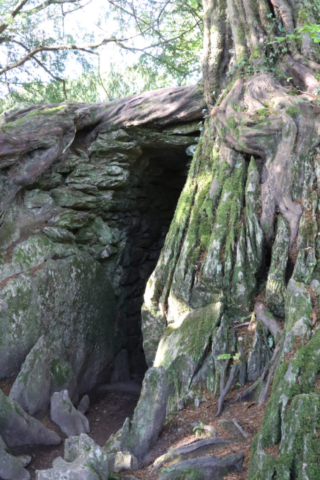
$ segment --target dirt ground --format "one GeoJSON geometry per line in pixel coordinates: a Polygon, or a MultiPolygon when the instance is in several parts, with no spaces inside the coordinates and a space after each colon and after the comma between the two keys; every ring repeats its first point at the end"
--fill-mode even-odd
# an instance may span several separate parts
{"type": "Polygon", "coordinates": [[[195,437],[191,424],[197,422],[201,422],[205,425],[209,425],[215,427],[217,431],[217,436],[221,438],[226,438],[231,441],[227,446],[223,445],[215,453],[216,456],[222,456],[232,453],[243,451],[245,456],[242,472],[229,474],[225,478],[225,480],[245,480],[247,476],[250,456],[251,444],[260,427],[264,415],[265,405],[259,408],[255,402],[246,402],[240,403],[236,402],[236,396],[242,389],[235,387],[228,396],[225,402],[222,414],[217,418],[216,416],[218,400],[211,395],[207,394],[203,399],[198,410],[194,406],[190,406],[178,413],[169,417],[157,443],[152,450],[146,463],[139,471],[133,472],[134,476],[139,480],[156,480],[160,472],[158,471],[151,473],[150,465],[154,460],[167,451],[169,447],[176,446],[180,443],[184,442],[195,437]],[[248,438],[237,442],[217,423],[222,419],[226,419],[230,420],[235,419],[238,423],[248,435],[248,438]]]}
{"type": "MultiPolygon", "coordinates": [[[[90,436],[98,445],[103,446],[111,435],[120,429],[127,417],[132,417],[135,408],[140,394],[141,384],[133,383],[113,385],[103,387],[96,391],[89,394],[90,400],[90,408],[87,416],[89,420],[90,428],[90,436]]],[[[31,480],[35,479],[35,471],[51,468],[53,460],[59,456],[63,456],[63,443],[57,446],[46,446],[24,447],[14,448],[10,450],[12,454],[17,455],[27,454],[31,456],[32,460],[27,469],[31,476],[31,480]]],[[[50,418],[49,412],[35,415],[46,427],[56,432],[63,439],[67,438],[56,425],[52,422],[50,418]]],[[[0,388],[7,396],[15,379],[6,379],[0,381],[0,388]]]]}
{"type": "MultiPolygon", "coordinates": [[[[218,437],[228,438],[230,443],[219,448],[214,455],[221,456],[234,452],[243,451],[245,455],[243,469],[240,473],[233,473],[226,476],[224,480],[245,480],[247,476],[251,445],[253,438],[258,431],[264,415],[265,406],[258,407],[255,402],[236,403],[236,396],[242,390],[235,386],[226,399],[221,417],[216,417],[218,400],[208,393],[201,399],[201,403],[198,409],[191,405],[181,411],[169,416],[158,441],[139,470],[131,473],[139,480],[156,480],[160,471],[150,473],[151,465],[156,458],[163,454],[171,447],[195,437],[191,424],[195,422],[202,422],[206,425],[210,425],[216,428],[218,437]],[[248,435],[248,439],[244,438],[237,442],[217,423],[221,418],[230,419],[235,419],[248,435]]],[[[126,417],[131,417],[139,397],[140,385],[131,383],[104,387],[90,395],[90,409],[87,415],[90,423],[90,435],[98,445],[103,446],[110,435],[121,428],[126,417]]],[[[50,447],[21,448],[12,450],[13,455],[25,453],[32,456],[32,461],[28,468],[32,479],[34,479],[36,470],[51,468],[53,460],[59,456],[63,456],[63,445],[50,447]]],[[[59,429],[50,419],[48,414],[42,414],[37,417],[49,428],[55,431],[64,439],[64,436],[59,429]]],[[[0,388],[8,395],[12,382],[11,378],[0,382],[0,388]]]]}

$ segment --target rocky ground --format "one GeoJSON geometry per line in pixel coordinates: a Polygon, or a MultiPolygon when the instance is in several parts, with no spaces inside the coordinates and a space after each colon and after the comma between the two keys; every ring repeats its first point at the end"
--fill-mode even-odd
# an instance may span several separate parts
{"type": "MultiPolygon", "coordinates": [[[[87,415],[90,425],[90,437],[93,438],[98,445],[103,446],[111,435],[117,431],[122,427],[125,418],[132,417],[134,409],[138,401],[141,388],[141,383],[135,382],[130,383],[113,385],[100,388],[90,394],[90,409],[87,415]]],[[[28,454],[32,456],[32,461],[28,467],[31,478],[35,479],[35,471],[44,469],[51,468],[53,460],[59,456],[63,456],[63,444],[56,446],[51,446],[19,447],[11,450],[16,455],[28,454]]],[[[57,425],[50,420],[50,412],[41,412],[35,416],[48,428],[58,433],[62,438],[66,438],[57,425]]],[[[9,394],[11,386],[14,382],[15,378],[9,378],[0,381],[0,387],[4,393],[9,394]]]]}
{"type": "MultiPolygon", "coordinates": [[[[230,443],[219,447],[213,455],[222,456],[241,451],[245,454],[243,469],[240,473],[234,472],[226,476],[224,480],[245,480],[247,477],[250,455],[251,443],[254,437],[258,433],[264,414],[265,406],[260,407],[254,402],[247,402],[239,403],[235,400],[238,394],[242,389],[235,387],[230,393],[225,402],[224,409],[220,417],[216,417],[218,405],[218,400],[211,395],[207,394],[203,399],[198,409],[191,405],[176,414],[170,415],[166,423],[162,433],[157,443],[152,450],[145,465],[138,471],[134,472],[134,476],[139,480],[156,480],[159,474],[159,470],[151,474],[150,468],[150,464],[157,458],[162,455],[170,448],[186,441],[190,440],[196,436],[191,425],[196,422],[201,422],[205,425],[213,426],[217,431],[217,437],[229,439],[230,443]],[[235,419],[249,437],[246,439],[238,432],[235,438],[233,432],[227,431],[218,423],[223,419],[231,420],[235,419]]],[[[163,466],[168,467],[169,463],[163,466]]]]}
{"type": "MultiPolygon", "coordinates": [[[[244,460],[243,469],[240,473],[235,472],[226,476],[224,480],[245,480],[247,476],[252,440],[259,430],[264,414],[265,406],[258,407],[255,401],[238,403],[235,398],[243,390],[236,385],[230,393],[225,402],[222,414],[217,418],[218,399],[209,394],[201,398],[200,405],[197,409],[193,403],[180,411],[169,415],[159,439],[139,469],[133,473],[138,480],[157,480],[160,470],[151,473],[151,465],[157,458],[167,452],[169,448],[177,446],[196,437],[193,424],[197,422],[212,426],[216,429],[218,438],[225,438],[229,440],[228,444],[218,446],[213,454],[217,456],[224,456],[231,453],[244,452],[244,460]],[[247,435],[246,439],[236,427],[229,429],[234,418],[247,435]],[[224,418],[227,422],[222,426],[224,418]]],[[[126,417],[132,418],[133,412],[139,397],[140,387],[138,383],[121,384],[103,387],[90,395],[91,406],[87,416],[90,423],[90,436],[98,445],[103,446],[110,435],[121,428],[126,417]]],[[[35,470],[50,468],[53,460],[59,456],[63,456],[63,445],[50,447],[20,448],[14,450],[14,454],[28,453],[34,458],[28,468],[33,480],[35,477],[35,470]]],[[[59,428],[50,421],[49,414],[36,416],[49,428],[54,430],[62,436],[59,428]]],[[[9,390],[14,379],[5,379],[0,386],[4,391],[9,390]]],[[[197,435],[205,438],[204,432],[200,429],[197,435]]],[[[163,467],[169,467],[170,463],[165,463],[163,467]]]]}

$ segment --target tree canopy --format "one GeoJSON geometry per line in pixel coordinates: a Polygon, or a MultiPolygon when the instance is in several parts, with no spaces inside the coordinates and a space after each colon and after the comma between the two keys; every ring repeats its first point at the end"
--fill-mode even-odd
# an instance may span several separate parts
{"type": "Polygon", "coordinates": [[[103,3],[97,0],[0,0],[0,76],[2,109],[19,102],[37,102],[42,101],[57,102],[68,100],[98,101],[102,99],[112,99],[142,90],[165,86],[169,84],[183,85],[200,76],[200,53],[202,46],[203,29],[201,0],[144,0],[139,2],[132,0],[109,0],[103,3]]]}

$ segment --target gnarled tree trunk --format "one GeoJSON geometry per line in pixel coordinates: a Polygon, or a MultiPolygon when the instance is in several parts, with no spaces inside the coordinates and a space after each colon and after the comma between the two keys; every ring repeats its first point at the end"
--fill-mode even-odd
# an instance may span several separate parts
{"type": "Polygon", "coordinates": [[[273,379],[272,390],[264,421],[252,449],[249,479],[314,479],[320,476],[317,454],[320,447],[318,436],[320,399],[317,380],[320,370],[318,299],[320,294],[319,193],[320,172],[319,135],[320,120],[318,72],[320,68],[320,50],[307,35],[278,44],[274,39],[292,34],[297,26],[319,22],[319,3],[291,0],[205,0],[205,23],[203,75],[207,114],[204,130],[157,267],[148,283],[143,314],[144,345],[148,362],[167,367],[176,397],[202,382],[220,396],[219,413],[226,395],[237,375],[240,364],[247,367],[247,380],[256,382],[238,400],[254,395],[260,404],[266,400],[273,379]],[[231,335],[233,323],[250,316],[250,329],[255,329],[255,338],[245,359],[241,339],[231,335]],[[275,445],[279,447],[278,459],[273,457],[264,450],[275,445]],[[232,354],[231,361],[221,361],[221,354],[232,354]]]}

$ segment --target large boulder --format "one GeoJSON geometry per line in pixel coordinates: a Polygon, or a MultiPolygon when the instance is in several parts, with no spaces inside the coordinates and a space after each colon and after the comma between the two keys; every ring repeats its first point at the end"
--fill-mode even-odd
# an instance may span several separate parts
{"type": "Polygon", "coordinates": [[[65,460],[60,457],[54,460],[52,469],[45,470],[36,472],[36,480],[107,480],[109,475],[109,464],[110,460],[105,452],[89,437],[85,434],[81,434],[80,436],[72,437],[65,442],[65,460]]]}
{"type": "Polygon", "coordinates": [[[9,454],[6,445],[0,435],[0,478],[4,480],[30,480],[30,475],[27,470],[23,467],[23,462],[19,457],[15,457],[9,454]]]}
{"type": "Polygon", "coordinates": [[[220,343],[218,336],[218,326],[220,323],[223,310],[223,305],[220,301],[201,308],[197,309],[188,314],[180,325],[168,325],[159,343],[154,363],[155,367],[163,366],[166,370],[168,375],[169,391],[170,396],[168,410],[175,409],[178,399],[186,396],[189,391],[192,380],[196,380],[195,376],[198,375],[198,381],[203,375],[203,383],[206,384],[208,379],[213,376],[214,368],[212,362],[212,358],[211,345],[213,345],[213,338],[216,338],[216,344],[220,343]]]}
{"type": "MultiPolygon", "coordinates": [[[[7,328],[5,336],[8,358],[4,358],[4,346],[1,338],[0,343],[0,359],[9,360],[13,351],[23,359],[23,350],[20,351],[19,342],[14,346],[15,331],[13,325],[8,325],[8,317],[14,325],[13,308],[18,312],[27,338],[33,338],[33,345],[23,364],[10,393],[10,397],[15,400],[30,414],[47,409],[53,392],[68,389],[71,398],[76,401],[78,395],[93,388],[100,377],[106,370],[113,360],[115,346],[114,313],[114,295],[103,268],[87,254],[78,251],[76,255],[73,249],[68,257],[48,261],[37,271],[35,277],[29,276],[23,288],[29,290],[24,297],[20,295],[20,278],[11,280],[2,293],[2,297],[6,303],[6,318],[4,324],[7,328]],[[45,332],[37,340],[38,331],[45,332]],[[41,388],[41,396],[37,395],[41,388]]],[[[37,245],[42,249],[40,240],[37,245]]],[[[46,246],[48,240],[43,240],[46,246]]]]}
{"type": "MultiPolygon", "coordinates": [[[[121,121],[91,135],[86,119],[80,126],[74,118],[88,118],[77,105],[53,108],[34,108],[28,117],[23,109],[22,118],[10,117],[17,130],[9,130],[20,146],[26,135],[38,132],[46,125],[46,133],[40,136],[56,146],[64,144],[63,152],[58,150],[48,163],[43,161],[44,149],[29,145],[22,167],[16,166],[19,179],[3,170],[0,174],[0,250],[1,256],[0,287],[0,378],[11,376],[17,377],[10,396],[32,415],[48,408],[52,393],[67,389],[73,402],[102,381],[125,382],[131,375],[144,374],[146,369],[142,345],[140,313],[146,281],[155,266],[181,190],[187,174],[189,159],[185,149],[196,143],[200,127],[196,121],[182,125],[182,117],[169,120],[167,114],[163,126],[173,122],[174,129],[159,129],[156,125],[145,128],[146,117],[129,125],[121,121]],[[60,120],[69,124],[66,143],[56,136],[56,127],[60,132],[60,120]],[[41,388],[42,396],[36,395],[41,388]]],[[[10,157],[9,166],[19,161],[26,152],[23,148],[18,156],[10,157]]],[[[92,124],[93,129],[101,121],[97,118],[92,124]]]]}
{"type": "Polygon", "coordinates": [[[158,438],[163,426],[165,420],[168,397],[168,386],[166,370],[162,367],[157,368],[150,368],[147,372],[145,376],[139,401],[136,408],[131,422],[127,419],[122,429],[121,447],[121,451],[128,451],[135,455],[140,460],[148,453],[151,447],[158,438]]]}
{"type": "Polygon", "coordinates": [[[83,413],[75,408],[71,402],[67,390],[62,390],[64,391],[54,393],[51,398],[51,406],[50,413],[52,421],[56,423],[60,428],[68,437],[80,435],[82,433],[89,433],[90,429],[88,420],[83,413]]]}
{"type": "Polygon", "coordinates": [[[28,355],[10,392],[10,397],[18,403],[27,411],[32,415],[40,410],[46,410],[48,406],[48,396],[52,390],[64,387],[68,388],[73,399],[76,392],[76,381],[70,363],[62,360],[57,359],[53,360],[53,345],[48,345],[48,338],[42,335],[28,355]],[[54,380],[59,377],[59,382],[54,380]],[[38,394],[41,389],[42,395],[38,394]]]}
{"type": "Polygon", "coordinates": [[[61,441],[60,437],[54,432],[47,429],[41,422],[27,414],[17,403],[11,400],[0,390],[0,434],[5,442],[10,447],[25,445],[58,445],[61,441]]]}

